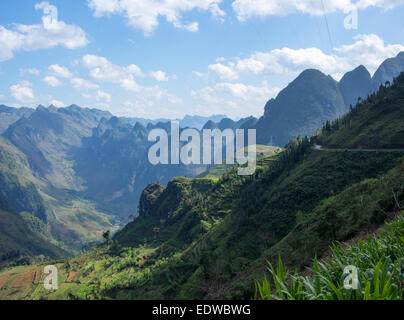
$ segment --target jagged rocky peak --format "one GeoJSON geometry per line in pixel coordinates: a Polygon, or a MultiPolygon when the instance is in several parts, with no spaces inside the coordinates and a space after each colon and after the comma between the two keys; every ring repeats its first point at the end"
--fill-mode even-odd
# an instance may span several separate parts
{"type": "Polygon", "coordinates": [[[144,217],[151,216],[153,213],[153,208],[160,195],[162,194],[165,189],[161,184],[157,183],[152,183],[147,186],[143,191],[140,198],[139,207],[139,215],[140,217],[144,217]]]}
{"type": "Polygon", "coordinates": [[[390,81],[390,82],[402,72],[404,71],[404,52],[400,52],[397,56],[389,59],[385,60],[377,70],[374,75],[372,80],[373,82],[373,90],[377,90],[380,84],[384,84],[386,81],[390,81]]]}
{"type": "Polygon", "coordinates": [[[264,116],[260,119],[256,125],[258,135],[257,140],[258,144],[272,144],[283,147],[291,139],[300,136],[310,136],[328,120],[333,120],[347,111],[343,98],[338,87],[338,83],[330,76],[326,75],[320,71],[313,69],[309,69],[302,72],[298,77],[279,93],[276,99],[272,99],[266,104],[264,116]]]}
{"type": "Polygon", "coordinates": [[[345,106],[356,105],[358,98],[366,98],[370,92],[372,83],[371,75],[367,69],[362,65],[351,71],[345,74],[339,83],[339,88],[343,97],[345,106]]]}

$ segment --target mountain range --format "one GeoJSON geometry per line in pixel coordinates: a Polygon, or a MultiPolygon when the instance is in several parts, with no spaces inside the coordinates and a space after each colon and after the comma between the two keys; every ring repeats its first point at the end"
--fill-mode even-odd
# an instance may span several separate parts
{"type": "MultiPolygon", "coordinates": [[[[161,187],[152,187],[153,197],[159,198],[157,211],[161,212],[160,220],[166,220],[187,238],[189,229],[194,227],[192,223],[182,229],[174,223],[181,217],[178,207],[192,193],[211,188],[214,180],[190,182],[185,178],[172,182],[175,177],[201,177],[209,167],[198,165],[152,166],[147,159],[147,151],[151,144],[147,138],[149,132],[155,128],[169,129],[170,122],[166,121],[116,117],[106,111],[84,108],[73,105],[65,108],[39,106],[35,109],[0,106],[0,192],[5,214],[18,214],[21,228],[30,228],[43,242],[38,248],[57,246],[61,251],[42,251],[47,256],[53,258],[61,257],[60,253],[77,254],[87,244],[100,241],[105,230],[116,231],[134,218],[147,207],[157,205],[145,203],[143,190],[151,183],[158,183],[161,187]],[[169,190],[173,190],[177,200],[164,200],[169,190]]],[[[209,117],[188,116],[180,121],[182,129],[189,127],[200,129],[257,129],[257,144],[285,147],[292,138],[311,136],[320,130],[323,125],[340,117],[362,101],[358,97],[368,98],[376,105],[376,96],[371,94],[377,89],[385,90],[381,86],[404,70],[404,53],[396,57],[385,61],[372,78],[363,65],[348,73],[338,82],[317,70],[305,70],[275,98],[266,103],[264,115],[259,119],[251,117],[235,121],[221,115],[209,117]]],[[[383,146],[397,146],[402,136],[402,131],[393,129],[400,128],[400,113],[389,112],[390,118],[384,117],[385,141],[383,146]]],[[[14,248],[1,247],[0,255],[11,258],[3,260],[13,263],[25,258],[32,261],[43,249],[23,251],[15,243],[14,248]],[[19,251],[20,256],[8,254],[19,251]]],[[[338,134],[323,139],[324,144],[335,146],[341,145],[341,136],[346,141],[353,134],[341,130],[338,134]]],[[[229,209],[211,205],[208,210],[216,210],[218,216],[206,217],[206,223],[211,224],[224,218],[229,209]]],[[[278,240],[289,230],[293,223],[284,221],[277,224],[281,231],[270,236],[278,240]]],[[[278,189],[279,199],[272,203],[275,207],[284,200],[286,189],[278,189]]],[[[373,140],[351,141],[354,146],[375,144],[373,140]]],[[[380,129],[368,126],[375,137],[380,137],[380,129]]],[[[362,125],[358,124],[356,137],[365,132],[362,125]]],[[[266,154],[262,167],[272,162],[266,154]]],[[[200,202],[187,203],[187,210],[200,202]]],[[[364,122],[368,123],[372,120],[370,115],[364,122]]],[[[193,232],[205,232],[198,227],[193,232]]],[[[219,188],[217,192],[229,193],[219,188]]],[[[361,174],[357,177],[364,178],[368,176],[361,174]]],[[[118,238],[125,239],[121,232],[118,238]]],[[[215,195],[218,202],[223,201],[215,195]]]]}
{"type": "Polygon", "coordinates": [[[325,124],[311,137],[292,139],[281,152],[272,153],[257,160],[257,170],[253,176],[239,176],[236,168],[230,168],[219,176],[200,178],[176,177],[166,185],[151,183],[142,193],[139,205],[139,216],[110,238],[106,235],[105,242],[73,258],[51,262],[59,269],[60,290],[47,291],[41,284],[43,263],[0,271],[0,298],[17,299],[252,299],[255,289],[268,275],[267,262],[277,266],[272,271],[278,278],[274,288],[268,286],[258,289],[263,297],[266,291],[282,296],[291,290],[294,282],[286,281],[287,269],[304,276],[304,299],[326,299],[311,280],[321,270],[327,273],[331,244],[338,242],[350,252],[341,256],[342,249],[333,248],[334,258],[329,264],[335,264],[334,273],[316,279],[330,288],[337,298],[345,294],[342,273],[346,265],[339,261],[368,266],[359,280],[365,298],[389,295],[390,299],[402,299],[402,250],[404,186],[404,151],[402,143],[404,136],[404,72],[389,84],[379,87],[379,91],[362,100],[346,114],[325,124]],[[384,242],[373,240],[372,233],[384,235],[383,224],[387,220],[394,221],[395,231],[388,234],[384,242]],[[316,260],[313,272],[306,271],[315,257],[322,257],[321,263],[316,260]],[[386,126],[393,118],[395,123],[386,126]]]}
{"type": "Polygon", "coordinates": [[[352,71],[345,74],[339,82],[317,70],[306,70],[277,95],[276,99],[271,99],[266,105],[264,114],[253,128],[257,129],[257,140],[259,144],[269,144],[282,147],[292,138],[312,135],[327,121],[331,121],[349,111],[350,106],[355,106],[358,102],[358,98],[366,99],[372,93],[378,91],[380,85],[390,82],[404,70],[404,51],[394,58],[390,58],[383,62],[372,77],[364,66],[360,66],[352,71]]]}

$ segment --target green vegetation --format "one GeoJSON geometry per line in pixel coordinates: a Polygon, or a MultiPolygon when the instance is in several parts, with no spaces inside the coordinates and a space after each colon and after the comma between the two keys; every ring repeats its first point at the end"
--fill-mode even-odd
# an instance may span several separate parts
{"type": "MultiPolygon", "coordinates": [[[[398,119],[395,126],[402,128],[402,115],[396,111],[403,108],[403,102],[379,104],[380,112],[374,117],[368,116],[378,103],[370,98],[361,108],[362,119],[352,110],[347,118],[355,118],[360,129],[348,130],[343,126],[335,127],[327,124],[318,137],[293,139],[282,152],[261,158],[256,173],[251,176],[238,176],[236,167],[230,169],[220,176],[193,179],[175,178],[165,187],[158,184],[149,185],[143,192],[139,206],[140,216],[103,244],[73,259],[55,262],[60,271],[60,289],[54,292],[45,291],[38,280],[20,290],[15,288],[24,272],[29,274],[42,266],[33,266],[29,269],[10,269],[0,274],[0,298],[44,299],[249,299],[254,296],[254,282],[258,280],[258,293],[263,298],[270,298],[270,292],[284,298],[314,299],[329,298],[401,298],[402,290],[399,286],[402,276],[396,271],[402,267],[402,218],[397,219],[397,214],[402,211],[404,200],[404,151],[383,150],[391,142],[382,144],[385,135],[372,138],[379,150],[372,151],[314,150],[314,143],[326,139],[334,140],[344,133],[346,141],[352,141],[371,128],[380,126],[395,115],[398,119]],[[396,220],[390,229],[378,237],[348,248],[334,247],[334,258],[316,261],[311,276],[303,279],[297,274],[311,265],[314,257],[327,257],[331,243],[349,241],[365,233],[374,233],[387,220],[396,220]],[[341,266],[347,262],[360,268],[361,286],[360,292],[345,293],[341,289],[341,266]],[[276,283],[265,282],[267,261],[274,265],[278,261],[278,267],[271,269],[276,283]],[[287,269],[298,270],[292,276],[287,269]]],[[[404,90],[404,77],[399,77],[393,86],[383,89],[386,95],[400,96],[404,90]]]]}
{"type": "MultiPolygon", "coordinates": [[[[113,218],[109,214],[98,208],[93,201],[83,199],[73,192],[57,189],[33,172],[26,155],[20,151],[5,138],[0,137],[0,194],[6,199],[9,206],[19,213],[25,221],[25,225],[40,238],[62,248],[61,252],[69,252],[68,256],[79,253],[86,243],[102,240],[102,232],[108,229],[116,231],[118,227],[114,225],[113,218]]],[[[0,255],[6,255],[16,251],[8,245],[10,252],[0,250],[0,255]]],[[[21,250],[16,249],[19,253],[21,250]]]]}
{"type": "Polygon", "coordinates": [[[15,212],[10,212],[3,210],[0,205],[0,268],[6,266],[26,264],[36,263],[52,259],[64,257],[68,257],[69,253],[59,247],[51,240],[41,236],[30,227],[22,216],[15,212]]]}
{"type": "Polygon", "coordinates": [[[360,99],[358,104],[352,108],[350,113],[332,122],[327,122],[320,134],[316,138],[317,143],[321,145],[333,148],[351,148],[374,149],[404,149],[404,131],[403,126],[404,110],[403,106],[404,98],[404,74],[402,74],[391,83],[386,86],[381,85],[378,93],[371,94],[367,100],[360,99]]]}
{"type": "MultiPolygon", "coordinates": [[[[294,274],[287,271],[280,257],[276,269],[270,262],[268,269],[271,275],[271,282],[266,279],[262,283],[256,282],[256,299],[269,300],[275,299],[280,300],[402,300],[404,291],[404,218],[402,213],[400,218],[388,224],[387,229],[382,231],[380,235],[372,238],[369,234],[366,240],[360,239],[356,244],[345,247],[341,244],[334,245],[332,251],[332,257],[324,261],[314,260],[313,267],[309,272],[309,276],[299,276],[297,270],[294,274]],[[358,269],[357,279],[357,288],[349,289],[344,288],[345,279],[348,274],[343,274],[346,266],[353,266],[358,269]]],[[[352,279],[348,284],[353,285],[352,279]]]]}
{"type": "MultiPolygon", "coordinates": [[[[257,167],[259,168],[265,166],[269,160],[270,156],[278,153],[282,151],[282,148],[270,146],[260,145],[256,145],[256,154],[255,154],[257,161],[257,167]]],[[[209,178],[213,179],[215,178],[219,178],[232,169],[234,165],[219,164],[221,165],[216,165],[211,168],[198,176],[198,178],[209,178]]],[[[245,147],[245,152],[248,153],[248,147],[245,147]]]]}
{"type": "MultiPolygon", "coordinates": [[[[320,256],[327,251],[331,241],[346,241],[365,229],[375,229],[387,218],[393,216],[396,209],[395,197],[402,204],[404,193],[400,187],[403,183],[404,162],[379,178],[356,183],[340,193],[335,187],[335,174],[321,182],[320,176],[330,176],[332,167],[345,157],[344,168],[348,179],[362,180],[360,173],[365,176],[370,174],[359,169],[369,166],[373,163],[383,171],[383,164],[389,163],[388,168],[397,164],[397,154],[393,153],[354,153],[310,151],[304,165],[293,165],[290,178],[282,183],[284,172],[270,186],[279,196],[266,201],[259,214],[251,214],[242,221],[243,213],[235,210],[240,204],[233,199],[240,196],[239,190],[244,187],[236,173],[228,173],[217,182],[206,179],[175,179],[160,195],[161,202],[150,208],[149,215],[139,218],[116,235],[112,241],[59,265],[63,277],[59,291],[47,293],[39,283],[33,286],[18,298],[51,299],[156,299],[216,297],[231,298],[251,298],[254,293],[254,279],[264,278],[266,259],[274,263],[280,254],[287,262],[287,267],[300,269],[309,265],[315,255],[320,256]],[[334,195],[320,196],[318,201],[309,202],[303,206],[301,199],[295,199],[294,205],[285,206],[284,215],[275,215],[285,202],[289,202],[297,196],[293,193],[282,196],[289,188],[296,189],[309,173],[313,173],[321,172],[308,179],[316,179],[317,183],[307,186],[307,192],[319,193],[333,180],[334,195]],[[358,160],[362,163],[368,157],[368,165],[358,166],[358,160]],[[66,282],[71,275],[74,280],[66,282]],[[331,161],[338,154],[335,163],[331,161]],[[266,204],[274,210],[266,209],[266,204]],[[173,208],[174,201],[179,201],[173,208]]],[[[23,292],[3,287],[2,293],[12,299],[23,292]]],[[[271,164],[276,168],[276,159],[271,164]]]]}

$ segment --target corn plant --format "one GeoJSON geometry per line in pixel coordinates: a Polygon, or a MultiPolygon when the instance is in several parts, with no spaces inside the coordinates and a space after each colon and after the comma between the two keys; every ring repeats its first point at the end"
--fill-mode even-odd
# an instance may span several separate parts
{"type": "Polygon", "coordinates": [[[404,266],[404,220],[402,216],[395,221],[389,224],[384,232],[379,236],[372,237],[368,236],[367,241],[359,240],[357,244],[345,248],[339,243],[332,245],[332,257],[326,261],[320,261],[315,257],[311,271],[312,276],[300,276],[296,271],[292,273],[286,269],[280,256],[276,269],[270,262],[268,269],[271,277],[271,281],[267,279],[261,282],[256,281],[256,291],[255,298],[262,300],[403,300],[404,266]],[[350,289],[346,289],[344,284],[346,276],[344,270],[346,266],[353,266],[358,270],[357,279],[357,287],[350,289]]]}

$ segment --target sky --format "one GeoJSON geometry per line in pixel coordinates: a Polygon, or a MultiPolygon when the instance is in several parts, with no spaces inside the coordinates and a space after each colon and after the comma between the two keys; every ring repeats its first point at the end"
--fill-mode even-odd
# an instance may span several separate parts
{"type": "Polygon", "coordinates": [[[362,64],[373,74],[382,62],[404,50],[404,0],[87,0],[55,0],[51,1],[19,0],[1,0],[0,5],[0,105],[35,107],[40,104],[60,107],[76,104],[80,106],[107,110],[118,116],[152,118],[180,118],[186,115],[203,115],[224,114],[235,119],[252,115],[261,117],[266,102],[274,97],[305,69],[316,68],[338,80],[347,72],[362,64]]]}

